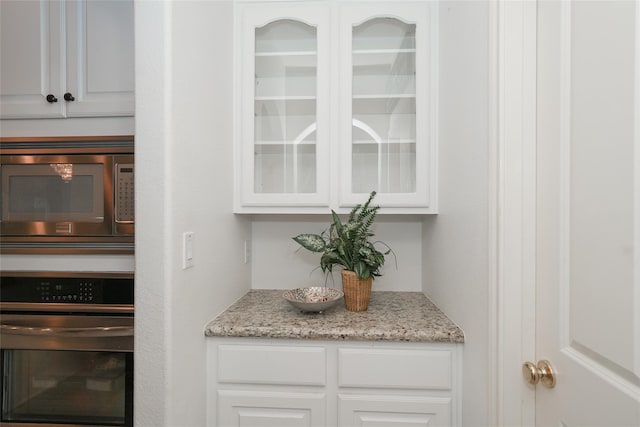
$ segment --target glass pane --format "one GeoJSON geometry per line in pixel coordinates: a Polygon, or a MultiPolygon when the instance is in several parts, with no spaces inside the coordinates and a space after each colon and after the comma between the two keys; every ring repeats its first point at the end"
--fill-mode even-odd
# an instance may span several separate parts
{"type": "Polygon", "coordinates": [[[255,181],[254,185],[256,193],[314,193],[316,188],[316,149],[315,144],[280,144],[276,145],[255,145],[255,181]]]}
{"type": "Polygon", "coordinates": [[[273,22],[262,27],[257,28],[255,32],[256,39],[256,54],[264,53],[283,52],[316,51],[316,28],[294,20],[284,19],[273,22]]]}
{"type": "Polygon", "coordinates": [[[19,165],[6,165],[2,167],[3,179],[8,184],[3,195],[2,214],[2,220],[57,221],[55,220],[67,221],[104,222],[103,172],[103,164],[94,164],[51,163],[53,164],[19,165]]]}
{"type": "Polygon", "coordinates": [[[352,117],[352,192],[365,193],[375,190],[381,193],[410,193],[416,191],[416,60],[415,24],[408,24],[394,18],[375,18],[353,28],[352,117]]]}
{"type": "Polygon", "coordinates": [[[132,387],[132,359],[130,353],[28,350],[5,350],[3,354],[3,398],[2,421],[94,424],[107,425],[124,425],[127,402],[127,387],[132,387]]]}
{"type": "Polygon", "coordinates": [[[352,172],[353,192],[358,193],[366,193],[375,189],[382,193],[408,193],[415,192],[416,159],[415,144],[394,143],[390,144],[383,143],[379,144],[353,144],[353,167],[352,172]]]}
{"type": "Polygon", "coordinates": [[[317,104],[316,100],[317,86],[317,32],[316,28],[293,20],[279,20],[256,29],[254,124],[254,192],[259,193],[316,193],[316,120],[317,104]]]}
{"type": "Polygon", "coordinates": [[[11,213],[41,213],[44,219],[48,213],[83,212],[91,212],[92,208],[93,176],[78,176],[67,182],[58,176],[15,176],[9,178],[10,196],[9,201],[11,213]]]}
{"type": "Polygon", "coordinates": [[[316,82],[316,53],[302,53],[300,54],[255,56],[255,95],[257,99],[273,97],[299,97],[314,98],[316,82]]]}

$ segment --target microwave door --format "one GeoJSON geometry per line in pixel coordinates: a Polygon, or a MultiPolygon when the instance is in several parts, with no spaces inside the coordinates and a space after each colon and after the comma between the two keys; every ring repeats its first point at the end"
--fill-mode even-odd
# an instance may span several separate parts
{"type": "Polygon", "coordinates": [[[78,156],[50,156],[35,156],[31,159],[26,156],[20,156],[21,163],[11,163],[11,159],[2,163],[2,235],[52,236],[69,235],[107,235],[111,233],[111,213],[108,208],[113,197],[112,185],[105,185],[111,178],[109,158],[105,156],[93,156],[89,159],[78,156]]]}

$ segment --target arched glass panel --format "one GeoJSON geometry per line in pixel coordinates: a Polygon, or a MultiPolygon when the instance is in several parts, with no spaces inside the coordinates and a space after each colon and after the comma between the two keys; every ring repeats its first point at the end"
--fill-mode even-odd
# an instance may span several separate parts
{"type": "Polygon", "coordinates": [[[287,19],[275,21],[255,30],[254,163],[254,192],[259,193],[316,193],[317,157],[316,153],[317,73],[317,28],[301,22],[287,19]]]}
{"type": "Polygon", "coordinates": [[[353,27],[352,42],[352,193],[366,193],[375,190],[381,193],[414,193],[416,189],[416,26],[396,19],[387,17],[372,19],[353,27]]]}

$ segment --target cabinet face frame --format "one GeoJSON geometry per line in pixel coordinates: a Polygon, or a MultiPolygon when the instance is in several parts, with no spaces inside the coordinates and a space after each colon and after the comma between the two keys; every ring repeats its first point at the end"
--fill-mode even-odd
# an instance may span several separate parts
{"type": "Polygon", "coordinates": [[[234,107],[234,177],[234,213],[329,213],[331,208],[340,213],[347,213],[354,205],[365,202],[369,191],[358,193],[352,191],[352,26],[377,18],[393,18],[416,27],[415,119],[415,166],[415,191],[404,193],[377,192],[376,203],[382,206],[380,213],[393,214],[437,214],[438,107],[438,2],[420,1],[356,1],[310,2],[291,1],[275,4],[268,1],[235,1],[235,99],[239,100],[234,107]],[[259,193],[254,190],[256,167],[254,152],[255,131],[254,114],[255,88],[255,28],[280,20],[291,19],[317,27],[317,67],[316,193],[259,193]]]}

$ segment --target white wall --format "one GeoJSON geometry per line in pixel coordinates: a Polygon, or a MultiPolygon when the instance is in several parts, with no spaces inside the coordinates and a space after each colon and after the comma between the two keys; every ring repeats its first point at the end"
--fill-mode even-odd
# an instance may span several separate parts
{"type": "Polygon", "coordinates": [[[138,221],[136,233],[136,287],[135,426],[204,426],[206,417],[205,350],[204,325],[249,289],[250,271],[243,261],[243,243],[250,233],[249,222],[232,214],[232,130],[231,126],[232,82],[232,7],[228,1],[136,2],[136,188],[138,221]],[[182,233],[186,231],[195,231],[194,267],[182,270],[182,233]]]}
{"type": "MultiPolygon", "coordinates": [[[[257,289],[290,288],[324,285],[341,288],[341,278],[338,270],[327,280],[319,268],[320,254],[310,252],[299,246],[291,237],[304,233],[320,233],[329,227],[330,214],[307,217],[283,217],[271,216],[265,217],[255,216],[252,223],[252,287],[257,289]]],[[[422,258],[422,247],[420,237],[422,233],[422,216],[392,216],[378,215],[372,229],[375,234],[375,239],[387,243],[396,255],[397,265],[393,255],[388,255],[382,270],[382,276],[374,279],[373,290],[420,291],[422,282],[421,262],[422,258]]],[[[381,251],[386,248],[382,245],[376,245],[381,251]]]]}
{"type": "Polygon", "coordinates": [[[489,50],[488,1],[448,1],[442,3],[440,10],[440,135],[439,158],[440,178],[439,199],[440,215],[425,218],[423,226],[423,270],[424,290],[443,311],[465,331],[463,376],[463,424],[469,426],[488,425],[488,381],[487,377],[489,344],[488,333],[489,243],[488,239],[489,151],[489,50]]]}
{"type": "MultiPolygon", "coordinates": [[[[227,2],[136,2],[136,120],[138,217],[146,220],[137,226],[136,426],[202,426],[206,415],[204,324],[250,288],[299,287],[317,264],[316,256],[299,251],[290,237],[299,233],[324,230],[329,217],[298,218],[246,217],[232,215],[232,177],[231,62],[232,6],[227,2]],[[181,233],[195,231],[195,268],[181,270],[181,233]],[[244,239],[252,241],[252,266],[243,264],[244,239]]],[[[398,271],[390,258],[383,275],[374,285],[375,289],[425,290],[466,332],[463,419],[466,426],[487,424],[487,364],[488,212],[488,24],[487,1],[444,2],[441,8],[440,133],[440,214],[436,216],[381,219],[376,232],[398,252],[398,271]]]]}

